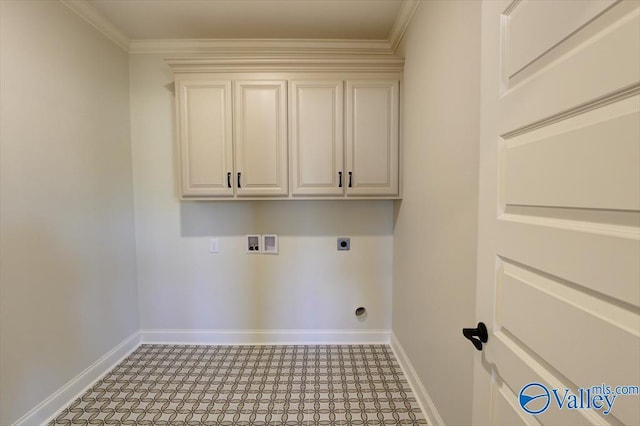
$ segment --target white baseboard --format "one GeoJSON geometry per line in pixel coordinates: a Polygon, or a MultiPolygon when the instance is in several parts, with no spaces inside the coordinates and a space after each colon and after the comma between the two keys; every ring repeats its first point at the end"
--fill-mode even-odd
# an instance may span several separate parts
{"type": "Polygon", "coordinates": [[[135,332],[117,346],[104,355],[90,366],[43,401],[30,411],[15,422],[13,426],[21,426],[46,424],[53,419],[56,414],[69,405],[82,394],[99,379],[119,363],[139,346],[139,333],[135,332]]]}
{"type": "Polygon", "coordinates": [[[391,337],[391,347],[402,369],[417,400],[420,407],[424,414],[429,425],[445,425],[444,421],[440,415],[432,399],[417,374],[407,355],[396,336],[392,332],[391,337]]]}
{"type": "Polygon", "coordinates": [[[149,329],[140,331],[141,343],[169,344],[238,345],[265,345],[288,344],[389,344],[391,334],[389,330],[191,330],[176,329],[170,330],[149,329]]]}

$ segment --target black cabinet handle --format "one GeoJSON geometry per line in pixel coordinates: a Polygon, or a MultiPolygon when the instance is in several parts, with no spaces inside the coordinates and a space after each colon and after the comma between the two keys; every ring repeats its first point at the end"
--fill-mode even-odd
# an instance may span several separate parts
{"type": "Polygon", "coordinates": [[[238,172],[237,175],[237,187],[240,188],[241,188],[241,172],[238,172]]]}
{"type": "Polygon", "coordinates": [[[350,171],[348,172],[349,176],[349,180],[348,187],[351,188],[352,186],[352,172],[350,171]]]}
{"type": "Polygon", "coordinates": [[[462,332],[465,338],[471,341],[477,350],[480,351],[483,349],[483,343],[486,343],[488,340],[488,332],[486,326],[483,322],[479,322],[476,328],[463,328],[462,332]]]}
{"type": "Polygon", "coordinates": [[[338,187],[341,188],[343,187],[342,178],[342,171],[339,171],[339,183],[338,187]]]}
{"type": "Polygon", "coordinates": [[[231,180],[231,172],[228,172],[227,175],[227,182],[228,188],[231,188],[232,187],[231,180]]]}

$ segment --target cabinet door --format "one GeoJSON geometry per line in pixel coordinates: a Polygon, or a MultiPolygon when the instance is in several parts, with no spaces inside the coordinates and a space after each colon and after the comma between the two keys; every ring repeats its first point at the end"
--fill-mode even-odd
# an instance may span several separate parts
{"type": "Polygon", "coordinates": [[[231,103],[231,81],[177,80],[177,92],[181,186],[181,192],[183,197],[224,196],[233,196],[233,190],[230,180],[233,163],[231,103]]]}
{"type": "Polygon", "coordinates": [[[235,131],[236,151],[235,155],[237,196],[266,196],[273,195],[282,196],[288,194],[287,153],[287,114],[286,81],[236,81],[235,86],[235,131]]]}
{"type": "Polygon", "coordinates": [[[294,195],[323,195],[332,196],[344,194],[343,145],[343,81],[291,81],[291,94],[292,182],[292,191],[294,195]]]}
{"type": "Polygon", "coordinates": [[[360,196],[391,196],[398,195],[399,183],[398,108],[398,99],[399,81],[347,81],[346,124],[346,135],[347,195],[360,196]]]}

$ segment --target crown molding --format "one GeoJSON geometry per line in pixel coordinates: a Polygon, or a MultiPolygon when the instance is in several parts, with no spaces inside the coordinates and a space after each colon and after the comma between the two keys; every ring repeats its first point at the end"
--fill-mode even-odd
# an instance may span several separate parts
{"type": "Polygon", "coordinates": [[[286,53],[307,53],[357,55],[391,54],[387,40],[340,40],[318,39],[133,39],[130,44],[129,53],[134,54],[161,53],[166,54],[216,54],[220,53],[231,54],[263,54],[286,53]]]}
{"type": "Polygon", "coordinates": [[[421,0],[404,0],[393,26],[388,39],[387,42],[391,53],[395,53],[415,13],[421,2],[421,0]]]}
{"type": "Polygon", "coordinates": [[[74,12],[101,33],[112,41],[119,47],[125,51],[129,52],[131,42],[130,38],[110,21],[107,19],[86,0],[58,0],[64,5],[74,12]]]}
{"type": "Polygon", "coordinates": [[[165,60],[169,65],[174,73],[225,72],[296,72],[304,71],[317,72],[402,72],[404,65],[404,58],[395,57],[390,55],[382,56],[332,56],[324,54],[315,54],[308,56],[286,53],[288,54],[277,53],[279,54],[257,56],[253,54],[208,56],[177,58],[169,58],[165,60]]]}

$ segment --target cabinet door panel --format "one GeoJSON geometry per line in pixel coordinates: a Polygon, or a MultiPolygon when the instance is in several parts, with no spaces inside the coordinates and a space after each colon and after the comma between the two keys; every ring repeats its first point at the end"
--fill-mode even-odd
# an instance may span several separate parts
{"type": "Polygon", "coordinates": [[[339,177],[343,172],[343,81],[292,81],[291,88],[292,185],[293,195],[342,195],[344,191],[344,177],[339,177]]]}
{"type": "Polygon", "coordinates": [[[287,152],[286,81],[237,81],[235,85],[235,96],[236,174],[235,178],[238,185],[236,192],[238,196],[288,195],[287,152]]]}
{"type": "Polygon", "coordinates": [[[198,81],[178,80],[177,93],[181,174],[181,191],[183,196],[233,196],[233,188],[228,185],[228,174],[232,173],[233,157],[231,108],[231,81],[198,81]]]}
{"type": "Polygon", "coordinates": [[[398,81],[347,81],[347,112],[346,116],[347,130],[346,142],[347,180],[347,195],[378,196],[397,195],[399,187],[398,164],[398,95],[399,85],[398,81]]]}

